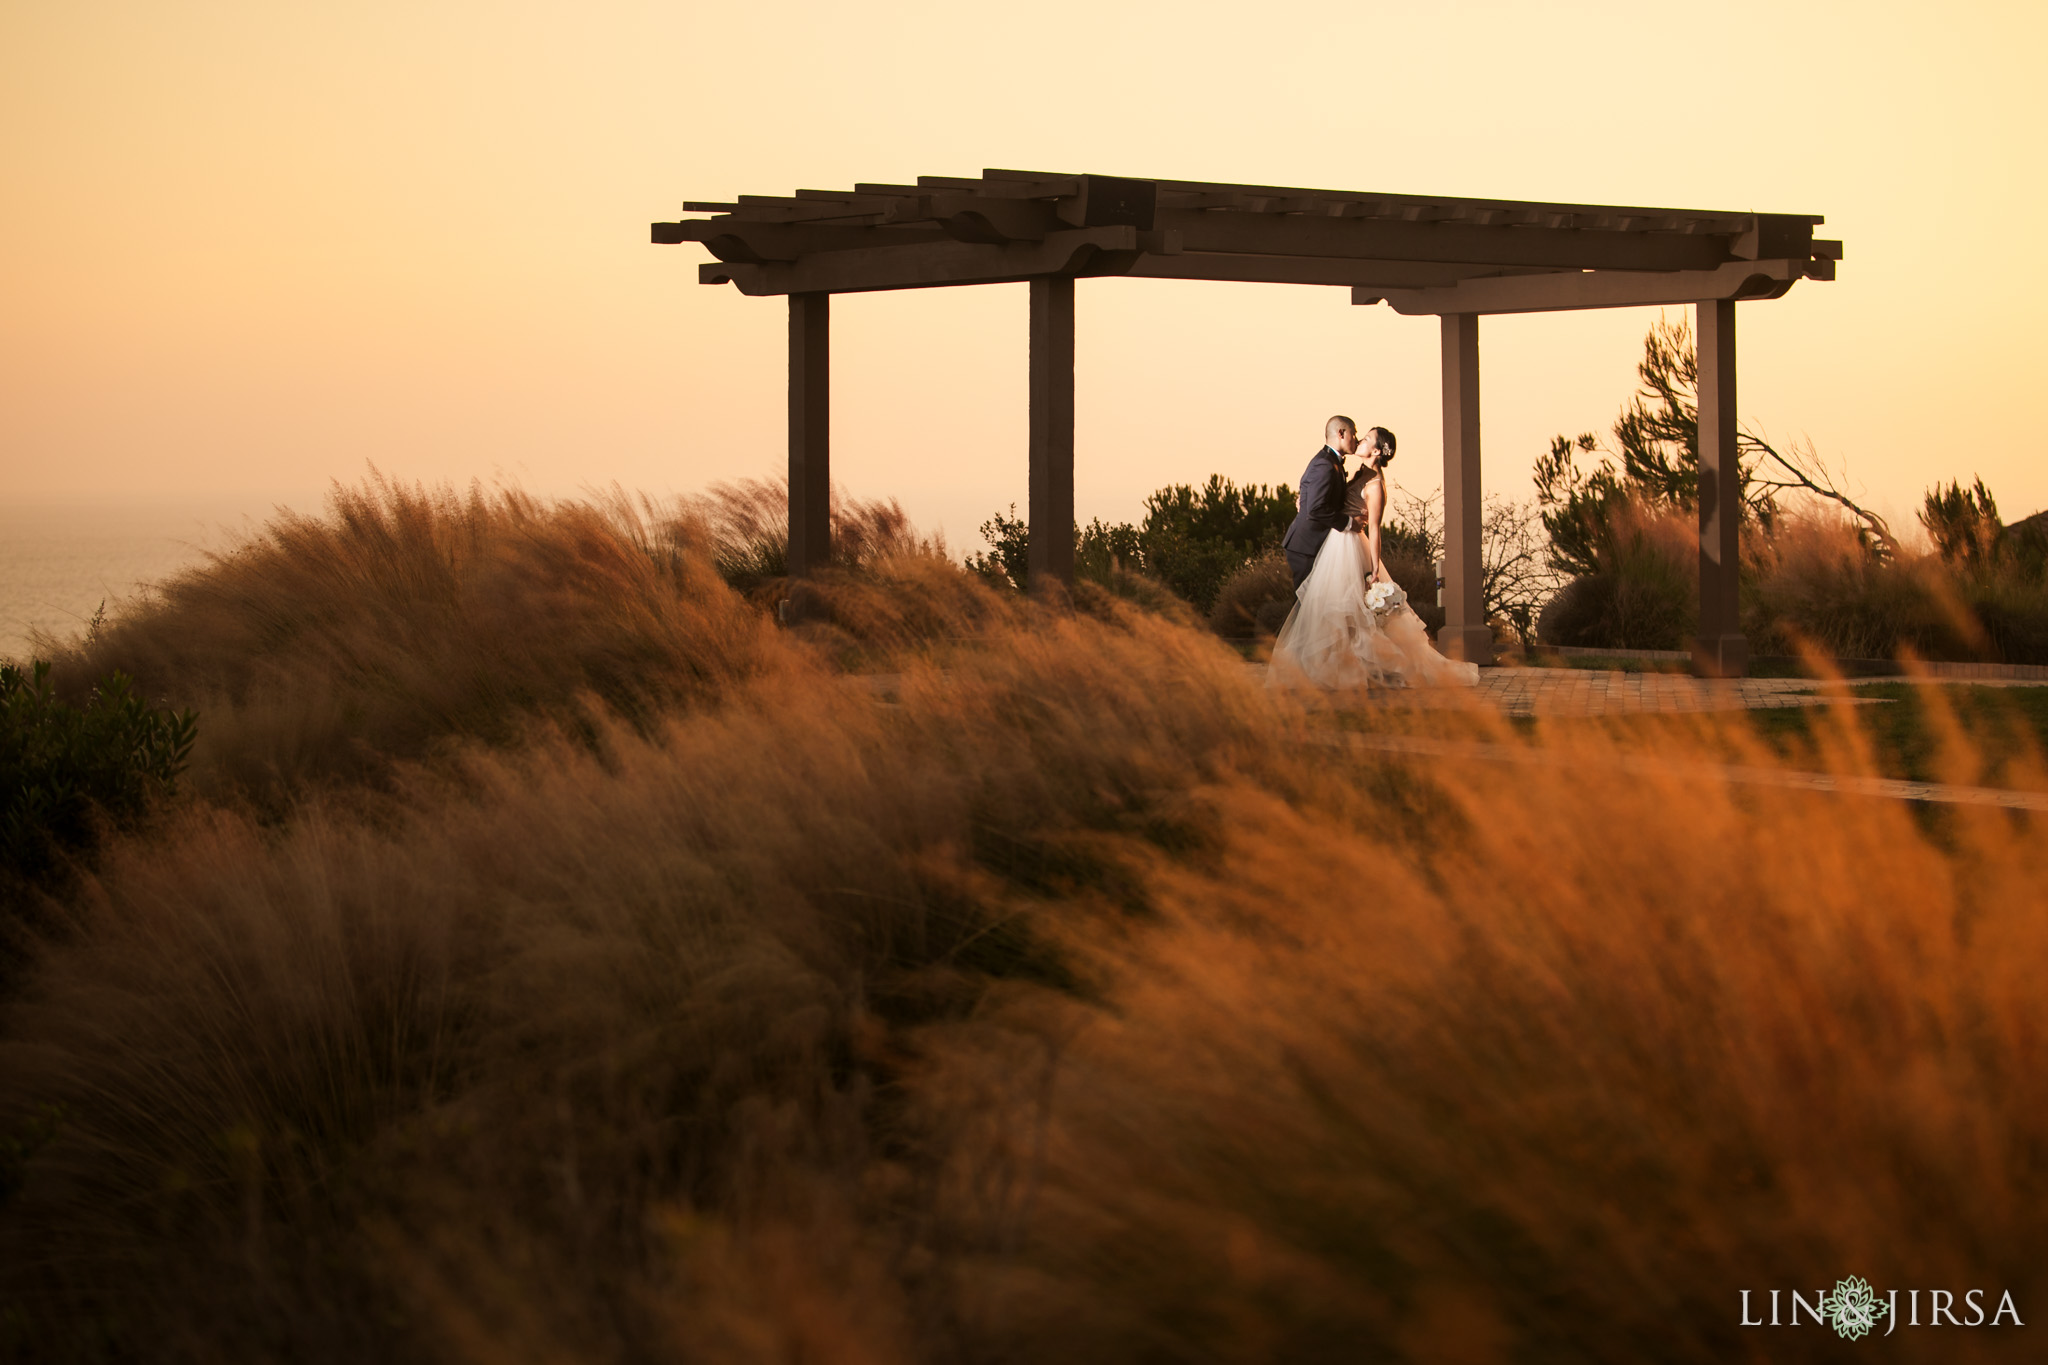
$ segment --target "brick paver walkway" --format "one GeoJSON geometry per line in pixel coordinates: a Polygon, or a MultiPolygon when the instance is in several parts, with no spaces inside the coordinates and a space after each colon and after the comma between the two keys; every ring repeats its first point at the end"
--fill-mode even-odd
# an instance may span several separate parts
{"type": "Polygon", "coordinates": [[[1511,715],[1565,715],[1594,716],[1648,712],[1697,712],[1813,706],[1825,701],[1812,679],[1749,678],[1713,681],[1680,674],[1599,671],[1547,668],[1496,667],[1481,670],[1478,694],[1511,715]]]}
{"type": "Polygon", "coordinates": [[[1433,758],[1544,766],[1559,764],[1647,775],[1672,775],[1700,780],[1762,785],[1837,795],[1860,796],[1928,803],[1987,806],[2048,813],[2048,792],[2029,791],[1852,775],[1810,772],[1761,766],[1672,761],[1650,754],[1571,755],[1518,745],[1447,740],[1418,736],[1371,734],[1331,734],[1330,741],[1356,750],[1393,752],[1433,758]]]}
{"type": "MultiPolygon", "coordinates": [[[[1376,705],[1409,709],[1461,708],[1477,701],[1497,707],[1511,716],[1597,716],[1652,712],[1673,713],[1812,706],[1828,701],[1811,678],[1708,680],[1677,674],[1502,666],[1481,669],[1479,687],[1358,691],[1333,700],[1343,706],[1376,705]]],[[[1866,703],[1875,699],[1844,697],[1837,693],[1833,699],[1866,703]]],[[[1263,665],[1251,665],[1263,679],[1263,665]]]]}
{"type": "MultiPolygon", "coordinates": [[[[1653,712],[1676,713],[1817,706],[1827,704],[1881,704],[1883,699],[1854,695],[1805,678],[1700,679],[1686,674],[1502,666],[1482,669],[1477,689],[1360,690],[1331,700],[1341,706],[1373,705],[1414,709],[1460,708],[1477,700],[1517,716],[1600,716],[1653,712]]],[[[2004,687],[2048,685],[2048,679],[1917,677],[1849,679],[1850,684],[1879,682],[2004,687]]],[[[1265,665],[1247,665],[1263,680],[1265,665]]]]}

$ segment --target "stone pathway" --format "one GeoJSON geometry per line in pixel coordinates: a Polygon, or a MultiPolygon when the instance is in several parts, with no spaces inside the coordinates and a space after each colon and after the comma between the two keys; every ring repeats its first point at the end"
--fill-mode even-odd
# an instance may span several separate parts
{"type": "MultiPolygon", "coordinates": [[[[1653,712],[1673,713],[1822,706],[1830,703],[1857,705],[1884,704],[1886,699],[1857,695],[1841,687],[1804,678],[1701,679],[1685,674],[1512,667],[1481,669],[1478,696],[1511,715],[1598,716],[1653,712]]],[[[1930,677],[1924,676],[1852,679],[1845,686],[1875,683],[2009,687],[2048,686],[2048,679],[1930,677]]]]}
{"type": "MultiPolygon", "coordinates": [[[[1688,713],[1842,705],[1883,705],[1888,699],[1863,696],[1808,678],[1701,679],[1685,674],[1500,666],[1481,669],[1478,688],[1367,690],[1316,698],[1311,702],[1347,709],[1366,707],[1415,710],[1461,709],[1479,702],[1513,716],[1607,716],[1646,713],[1688,713]]],[[[1872,683],[2009,687],[2048,686],[2048,678],[1913,677],[1848,679],[1846,687],[1872,683]]],[[[856,676],[853,684],[870,688],[879,700],[893,700],[900,680],[895,673],[856,676]]],[[[1254,680],[1263,683],[1267,665],[1249,662],[1244,666],[1254,680]]]]}
{"type": "MultiPolygon", "coordinates": [[[[1682,713],[1822,706],[1830,703],[1854,705],[1884,704],[1885,699],[1858,695],[1809,678],[1700,679],[1687,674],[1499,666],[1482,669],[1478,689],[1363,690],[1332,701],[1343,707],[1378,706],[1406,709],[1455,709],[1470,705],[1474,699],[1514,716],[1606,716],[1649,712],[1682,713]]],[[[2048,686],[2048,678],[1929,677],[1923,676],[1849,679],[1846,686],[1880,683],[2006,687],[2048,686]]],[[[1255,677],[1264,680],[1265,665],[1248,664],[1255,677]]]]}
{"type": "Polygon", "coordinates": [[[1479,695],[1511,715],[1594,716],[1648,712],[1674,713],[1811,706],[1824,702],[1813,680],[1748,678],[1729,680],[1700,679],[1684,674],[1613,672],[1547,668],[1498,667],[1481,670],[1479,695]]]}
{"type": "MultiPolygon", "coordinates": [[[[1359,692],[1338,704],[1415,709],[1462,708],[1476,700],[1516,716],[1603,716],[1649,712],[1678,713],[1814,706],[1833,700],[1867,704],[1880,699],[1821,695],[1817,682],[1804,678],[1709,680],[1678,674],[1500,666],[1482,669],[1477,689],[1420,689],[1359,692]]],[[[1250,665],[1262,679],[1265,667],[1250,665]]]]}
{"type": "Polygon", "coordinates": [[[1978,805],[2030,811],[2048,811],[2048,793],[1874,777],[1829,774],[1757,766],[1668,761],[1652,755],[1611,755],[1601,758],[1556,753],[1545,749],[1495,743],[1454,741],[1415,736],[1343,734],[1331,736],[1331,742],[1357,750],[1394,752],[1430,758],[1546,766],[1559,765],[1607,769],[1639,775],[1674,775],[1696,780],[1761,785],[1826,793],[1945,804],[1978,805]]]}

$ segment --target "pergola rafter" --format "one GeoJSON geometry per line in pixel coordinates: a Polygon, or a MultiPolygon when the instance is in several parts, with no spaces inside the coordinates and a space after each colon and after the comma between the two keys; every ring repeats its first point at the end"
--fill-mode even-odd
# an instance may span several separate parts
{"type": "Polygon", "coordinates": [[[1106,276],[1299,284],[1350,288],[1354,304],[1386,303],[1402,314],[1441,316],[1444,365],[1447,653],[1483,660],[1491,653],[1479,595],[1478,318],[1483,314],[1689,303],[1700,308],[1701,506],[1701,635],[1695,655],[1704,672],[1740,673],[1747,659],[1734,617],[1735,527],[1721,513],[1737,506],[1733,416],[1734,303],[1780,297],[1801,279],[1833,279],[1842,244],[1813,238],[1821,217],[1434,197],[989,169],[980,178],[920,177],[915,185],[877,184],[685,204],[685,212],[713,216],[652,224],[655,243],[699,242],[716,260],[699,266],[699,282],[790,299],[791,569],[803,573],[829,554],[823,502],[829,476],[828,306],[830,294],[1029,281],[1032,571],[1042,583],[1071,578],[1074,280],[1106,276]]]}

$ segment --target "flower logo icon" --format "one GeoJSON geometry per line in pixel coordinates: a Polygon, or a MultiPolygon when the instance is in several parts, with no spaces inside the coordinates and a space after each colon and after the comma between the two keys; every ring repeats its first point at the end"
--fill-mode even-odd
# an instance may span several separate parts
{"type": "Polygon", "coordinates": [[[1871,1286],[1862,1277],[1852,1276],[1838,1281],[1832,1293],[1823,1296],[1819,1307],[1840,1338],[1855,1340],[1869,1332],[1887,1311],[1886,1305],[1880,1302],[1871,1286]]]}

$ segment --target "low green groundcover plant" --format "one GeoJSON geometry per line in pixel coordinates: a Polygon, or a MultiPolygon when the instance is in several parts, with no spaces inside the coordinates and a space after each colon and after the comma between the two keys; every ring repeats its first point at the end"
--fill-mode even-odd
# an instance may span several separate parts
{"type": "Polygon", "coordinates": [[[129,823],[143,814],[152,802],[170,794],[187,763],[196,733],[196,715],[147,705],[126,675],[116,670],[78,706],[56,695],[47,661],[35,661],[29,669],[0,666],[0,868],[31,880],[47,874],[61,852],[90,850],[100,819],[129,823]]]}

